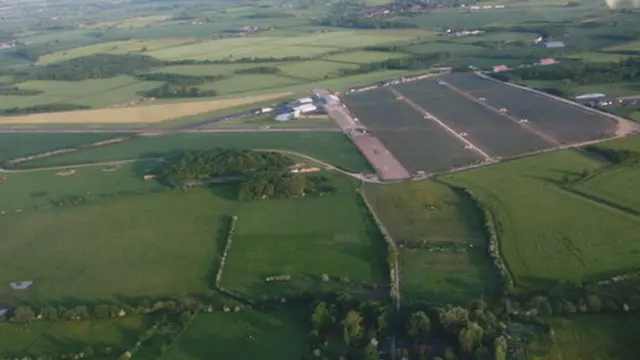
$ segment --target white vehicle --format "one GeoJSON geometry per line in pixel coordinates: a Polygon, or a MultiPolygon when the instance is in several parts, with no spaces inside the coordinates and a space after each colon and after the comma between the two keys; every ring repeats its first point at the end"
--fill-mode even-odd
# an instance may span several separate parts
{"type": "Polygon", "coordinates": [[[530,121],[527,119],[522,119],[518,122],[523,123],[527,123],[530,121]]]}
{"type": "Polygon", "coordinates": [[[499,111],[503,113],[506,113],[507,111],[507,109],[505,108],[500,108],[499,111]]]}
{"type": "Polygon", "coordinates": [[[482,97],[478,98],[479,101],[486,101],[486,98],[482,97]]]}
{"type": "Polygon", "coordinates": [[[463,137],[467,137],[468,135],[468,133],[464,132],[458,134],[463,137]]]}

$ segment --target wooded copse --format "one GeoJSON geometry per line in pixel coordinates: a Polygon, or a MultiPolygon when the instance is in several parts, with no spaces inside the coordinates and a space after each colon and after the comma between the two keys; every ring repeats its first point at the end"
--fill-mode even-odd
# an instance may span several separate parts
{"type": "Polygon", "coordinates": [[[175,158],[168,161],[164,170],[164,176],[168,182],[175,186],[185,189],[194,185],[202,185],[220,180],[239,181],[238,194],[239,200],[252,200],[272,198],[288,198],[312,194],[333,192],[335,189],[328,178],[323,176],[307,176],[295,173],[291,173],[290,168],[294,163],[291,159],[279,153],[245,150],[233,150],[216,148],[208,151],[186,152],[175,158]]]}

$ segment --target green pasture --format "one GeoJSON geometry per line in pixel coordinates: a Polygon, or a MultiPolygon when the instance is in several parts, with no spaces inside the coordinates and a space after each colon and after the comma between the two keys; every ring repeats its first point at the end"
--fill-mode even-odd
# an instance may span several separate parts
{"type": "Polygon", "coordinates": [[[441,302],[465,303],[469,300],[492,292],[496,274],[487,255],[486,242],[481,215],[471,199],[446,185],[428,181],[388,185],[366,185],[365,190],[376,211],[394,239],[398,242],[409,240],[421,240],[430,244],[461,243],[469,247],[466,252],[431,252],[427,248],[411,249],[400,247],[400,255],[402,274],[402,295],[407,301],[422,300],[441,302]]]}
{"type": "Polygon", "coordinates": [[[263,295],[285,295],[290,291],[295,293],[303,289],[313,290],[336,286],[356,292],[360,281],[378,284],[385,282],[386,271],[384,242],[373,222],[363,210],[351,181],[334,176],[334,182],[340,190],[340,194],[294,201],[284,200],[258,201],[244,204],[234,212],[239,217],[232,246],[229,252],[222,280],[223,286],[229,290],[258,300],[263,295]],[[265,277],[287,274],[293,278],[288,282],[265,283],[265,277]],[[323,284],[319,278],[325,273],[334,279],[334,283],[323,284]],[[337,284],[340,277],[346,277],[355,284],[337,284]],[[265,221],[267,213],[269,220],[265,221]]]}
{"type": "Polygon", "coordinates": [[[409,56],[405,53],[386,52],[364,51],[354,51],[352,52],[339,54],[327,56],[322,58],[322,60],[335,62],[339,63],[354,64],[364,64],[373,62],[384,61],[390,59],[399,58],[409,56]]]}
{"type": "Polygon", "coordinates": [[[599,147],[602,147],[614,149],[624,149],[634,151],[640,151],[640,136],[633,136],[620,139],[606,142],[598,144],[599,147]]]}
{"type": "Polygon", "coordinates": [[[600,162],[583,156],[576,151],[561,151],[537,156],[451,175],[444,176],[442,180],[471,189],[492,214],[500,244],[502,255],[517,285],[527,288],[544,288],[561,281],[579,282],[590,281],[637,269],[637,253],[640,249],[640,244],[635,240],[640,219],[616,208],[584,197],[562,188],[565,176],[569,180],[578,178],[583,171],[593,171],[602,166],[600,162]]]}
{"type": "Polygon", "coordinates": [[[119,196],[127,196],[140,192],[160,191],[166,189],[156,181],[146,181],[142,179],[147,169],[154,169],[157,165],[153,162],[140,162],[112,167],[107,165],[74,169],[75,173],[71,175],[61,176],[57,174],[60,170],[47,170],[8,174],[1,174],[5,178],[0,187],[0,212],[4,213],[21,212],[30,212],[38,210],[63,206],[74,203],[92,202],[119,196]]]}
{"type": "Polygon", "coordinates": [[[296,56],[307,57],[314,56],[340,49],[347,49],[408,40],[413,37],[432,36],[432,33],[419,30],[386,30],[364,31],[351,30],[349,31],[337,31],[290,37],[251,37],[220,39],[196,44],[175,47],[168,49],[149,52],[149,55],[165,60],[188,59],[206,60],[247,57],[277,57],[296,56]]]}
{"type": "Polygon", "coordinates": [[[462,43],[436,42],[425,42],[427,43],[418,44],[410,47],[408,50],[413,53],[420,54],[425,54],[439,52],[449,52],[453,54],[458,54],[471,53],[483,51],[486,51],[486,49],[482,47],[469,44],[462,43]]]}
{"type": "Polygon", "coordinates": [[[103,147],[84,150],[60,156],[28,162],[25,166],[34,167],[81,164],[82,163],[112,161],[125,159],[142,158],[171,155],[184,150],[203,150],[218,147],[224,148],[263,149],[279,149],[295,151],[320,159],[336,166],[356,172],[363,172],[370,171],[370,166],[345,135],[338,132],[275,133],[255,132],[245,133],[209,133],[175,134],[137,137],[130,141],[108,145],[103,147]]]}
{"type": "Polygon", "coordinates": [[[24,156],[37,154],[48,151],[82,145],[117,137],[121,135],[117,134],[75,134],[71,133],[65,134],[48,134],[37,133],[33,134],[0,134],[0,162],[24,156]]]}
{"type": "Polygon", "coordinates": [[[244,93],[252,91],[267,90],[271,92],[276,91],[278,89],[293,85],[299,84],[301,80],[277,74],[251,74],[249,75],[238,75],[218,81],[204,84],[198,87],[203,90],[214,90],[221,94],[233,94],[244,93]]]}
{"type": "Polygon", "coordinates": [[[97,107],[103,107],[111,105],[124,104],[140,97],[139,93],[159,86],[161,82],[141,81],[129,76],[120,76],[106,79],[93,79],[78,81],[61,81],[33,80],[14,85],[22,89],[40,90],[44,93],[30,96],[0,96],[0,108],[23,107],[54,103],[67,103],[97,107]]]}
{"type": "Polygon", "coordinates": [[[590,314],[568,318],[554,317],[549,322],[554,332],[553,340],[544,334],[532,339],[527,352],[530,360],[621,360],[634,359],[640,347],[635,336],[640,330],[638,319],[636,315],[600,315],[590,314]]]}
{"type": "Polygon", "coordinates": [[[604,50],[612,52],[623,51],[640,51],[640,41],[633,41],[625,43],[618,45],[609,47],[605,49],[604,50]]]}
{"type": "Polygon", "coordinates": [[[176,39],[172,38],[156,39],[146,40],[138,39],[119,41],[113,41],[100,43],[47,54],[39,58],[37,64],[40,65],[45,65],[49,63],[102,53],[113,54],[142,53],[164,50],[188,44],[197,43],[198,39],[180,38],[176,39]]]}
{"type": "Polygon", "coordinates": [[[315,60],[313,61],[308,61],[288,64],[278,67],[283,71],[283,75],[296,79],[312,81],[332,77],[330,78],[342,76],[342,70],[349,70],[356,69],[358,66],[354,64],[348,64],[332,62],[330,61],[315,60]]]}
{"type": "Polygon", "coordinates": [[[573,60],[578,59],[587,61],[592,62],[617,62],[621,60],[621,59],[625,59],[629,57],[629,55],[625,55],[613,53],[597,52],[584,52],[582,53],[576,53],[563,56],[560,58],[563,59],[564,58],[573,60]]]}
{"type": "Polygon", "coordinates": [[[227,313],[221,312],[199,315],[189,328],[171,348],[162,359],[189,360],[197,360],[209,358],[213,353],[217,357],[241,360],[269,359],[296,360],[301,358],[307,353],[308,329],[305,321],[300,319],[306,314],[298,314],[280,310],[267,312],[244,311],[237,313],[227,313]]]}
{"type": "Polygon", "coordinates": [[[456,38],[451,38],[452,41],[464,43],[471,43],[481,41],[489,42],[496,41],[500,41],[509,42],[521,40],[528,41],[532,41],[537,37],[533,34],[529,33],[512,32],[506,31],[504,32],[491,32],[485,33],[481,35],[475,36],[471,36],[456,38]]]}
{"type": "Polygon", "coordinates": [[[4,283],[20,280],[34,280],[34,287],[24,291],[15,291],[8,287],[0,289],[0,298],[34,301],[63,300],[85,301],[90,300],[108,300],[123,296],[159,296],[206,292],[212,284],[213,263],[217,258],[224,235],[223,217],[230,215],[234,201],[205,189],[196,189],[187,192],[175,191],[146,195],[121,197],[111,200],[90,202],[86,205],[68,206],[47,210],[0,215],[0,225],[3,229],[0,258],[4,265],[0,280],[4,283]]]}
{"type": "Polygon", "coordinates": [[[119,355],[135,344],[143,327],[143,319],[138,316],[130,316],[123,319],[87,321],[66,321],[50,322],[38,321],[28,324],[0,323],[0,355],[5,356],[24,356],[28,354],[34,356],[54,356],[59,354],[76,353],[83,352],[88,345],[95,352],[104,347],[111,347],[114,355],[119,355]]]}
{"type": "Polygon", "coordinates": [[[154,73],[168,73],[185,75],[198,76],[232,75],[234,71],[262,66],[277,67],[288,64],[285,62],[282,63],[278,62],[271,62],[267,64],[259,63],[241,63],[194,65],[174,65],[163,67],[154,68],[151,72],[154,73]]]}
{"type": "MultiPolygon", "coordinates": [[[[602,93],[608,96],[626,96],[640,94],[640,87],[637,83],[621,82],[616,83],[591,84],[587,85],[577,85],[570,87],[575,94],[598,93],[602,93]]],[[[538,89],[553,88],[558,88],[562,86],[561,81],[535,80],[528,80],[526,81],[519,81],[522,85],[538,89]]]]}
{"type": "Polygon", "coordinates": [[[640,196],[637,196],[638,192],[637,184],[640,184],[640,168],[632,166],[616,166],[596,174],[571,185],[571,188],[580,192],[586,195],[595,197],[594,201],[603,201],[610,205],[619,206],[630,211],[640,215],[640,196]]]}

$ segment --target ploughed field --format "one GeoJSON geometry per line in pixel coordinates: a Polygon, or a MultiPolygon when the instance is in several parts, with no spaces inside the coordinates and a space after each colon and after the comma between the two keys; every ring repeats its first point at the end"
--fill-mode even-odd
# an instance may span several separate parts
{"type": "Polygon", "coordinates": [[[377,137],[396,158],[410,171],[440,171],[481,161],[481,157],[474,152],[465,148],[462,142],[448,135],[446,131],[433,121],[424,119],[423,115],[395,96],[389,89],[382,88],[377,90],[351,94],[343,98],[351,113],[377,137]]]}
{"type": "Polygon", "coordinates": [[[614,121],[598,114],[573,106],[568,105],[531,92],[487,80],[474,75],[466,74],[451,74],[443,79],[448,83],[460,89],[477,98],[485,98],[487,104],[497,109],[506,108],[510,114],[517,118],[526,119],[532,124],[561,143],[568,144],[596,139],[611,136],[615,133],[616,125],[614,121]]]}
{"type": "MultiPolygon", "coordinates": [[[[398,91],[413,102],[437,118],[459,134],[463,134],[469,141],[482,150],[492,156],[507,157],[551,147],[550,143],[528,131],[521,125],[493,111],[478,103],[474,102],[438,83],[439,79],[428,79],[395,86],[398,91]]],[[[451,135],[446,134],[453,141],[459,141],[451,135]]]]}

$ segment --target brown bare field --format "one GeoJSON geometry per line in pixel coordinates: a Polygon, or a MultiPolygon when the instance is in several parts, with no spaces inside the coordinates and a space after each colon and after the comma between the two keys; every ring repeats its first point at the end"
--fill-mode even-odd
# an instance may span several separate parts
{"type": "Polygon", "coordinates": [[[176,118],[249,104],[279,98],[290,95],[292,93],[273,93],[269,94],[238,98],[169,104],[152,105],[143,107],[121,108],[98,109],[51,113],[33,114],[17,116],[0,117],[0,124],[99,124],[156,123],[176,118]]]}

